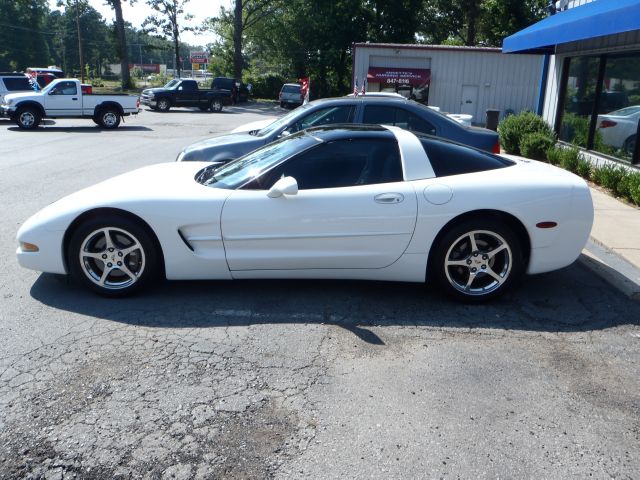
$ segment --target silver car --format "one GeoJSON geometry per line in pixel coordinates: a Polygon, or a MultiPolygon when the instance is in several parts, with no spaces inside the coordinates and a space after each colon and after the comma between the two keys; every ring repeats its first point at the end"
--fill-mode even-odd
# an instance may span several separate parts
{"type": "Polygon", "coordinates": [[[294,83],[288,83],[283,85],[281,90],[279,96],[280,107],[284,108],[290,106],[297,106],[302,104],[303,102],[301,91],[301,85],[294,83]]]}

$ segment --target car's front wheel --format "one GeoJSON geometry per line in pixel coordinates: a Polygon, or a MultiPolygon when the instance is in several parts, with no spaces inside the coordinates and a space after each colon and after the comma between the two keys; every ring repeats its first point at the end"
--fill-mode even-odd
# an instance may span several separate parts
{"type": "Polygon", "coordinates": [[[160,111],[165,112],[170,110],[171,106],[171,104],[169,100],[165,98],[162,98],[157,101],[157,109],[160,111]]]}
{"type": "Polygon", "coordinates": [[[636,144],[636,135],[632,135],[626,139],[622,147],[625,154],[629,156],[632,156],[635,150],[636,144]]]}
{"type": "Polygon", "coordinates": [[[518,283],[524,274],[524,263],[522,246],[516,234],[505,223],[488,218],[460,222],[444,234],[435,246],[429,267],[433,277],[441,288],[449,295],[459,300],[475,303],[486,301],[501,295],[518,283]]]}
{"type": "Polygon", "coordinates": [[[111,297],[128,295],[142,288],[158,278],[160,257],[151,235],[140,225],[131,219],[114,215],[85,221],[71,235],[67,253],[67,258],[71,276],[78,282],[100,294],[111,297]]]}
{"type": "Polygon", "coordinates": [[[27,130],[36,128],[39,124],[41,120],[41,116],[37,109],[28,105],[27,107],[23,107],[18,110],[15,117],[15,121],[20,128],[27,130]]]}

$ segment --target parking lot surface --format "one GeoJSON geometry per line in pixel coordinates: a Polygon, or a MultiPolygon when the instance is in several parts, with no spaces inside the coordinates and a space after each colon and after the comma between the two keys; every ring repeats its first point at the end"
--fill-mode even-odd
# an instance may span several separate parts
{"type": "Polygon", "coordinates": [[[0,269],[0,478],[202,478],[344,479],[349,478],[638,478],[640,463],[640,305],[615,291],[579,262],[561,271],[527,278],[522,288],[502,300],[483,306],[456,305],[424,285],[366,282],[306,281],[166,282],[150,292],[122,300],[103,299],[76,287],[65,278],[21,269],[15,259],[15,231],[31,214],[64,195],[135,167],[173,160],[183,146],[282,111],[273,104],[249,104],[216,114],[184,109],[163,113],[145,111],[116,131],[102,131],[86,120],[49,121],[36,131],[23,132],[6,120],[0,120],[0,167],[2,214],[0,269]]]}

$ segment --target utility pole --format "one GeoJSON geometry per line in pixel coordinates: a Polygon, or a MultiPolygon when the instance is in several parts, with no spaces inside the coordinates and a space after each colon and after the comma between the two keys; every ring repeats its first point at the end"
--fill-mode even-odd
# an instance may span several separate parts
{"type": "Polygon", "coordinates": [[[81,83],[84,83],[84,64],[82,44],[81,36],[80,23],[80,0],[76,0],[76,17],[77,31],[78,39],[79,57],[80,65],[81,79],[81,83]]]}

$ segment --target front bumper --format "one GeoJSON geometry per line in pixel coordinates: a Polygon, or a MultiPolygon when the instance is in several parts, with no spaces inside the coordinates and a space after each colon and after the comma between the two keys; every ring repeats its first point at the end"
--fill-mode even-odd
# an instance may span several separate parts
{"type": "Polygon", "coordinates": [[[12,117],[15,113],[15,107],[6,105],[1,105],[0,108],[0,117],[12,117]]]}
{"type": "Polygon", "coordinates": [[[141,97],[140,102],[143,106],[144,105],[151,107],[156,107],[157,105],[157,101],[155,98],[145,97],[141,97]]]}

